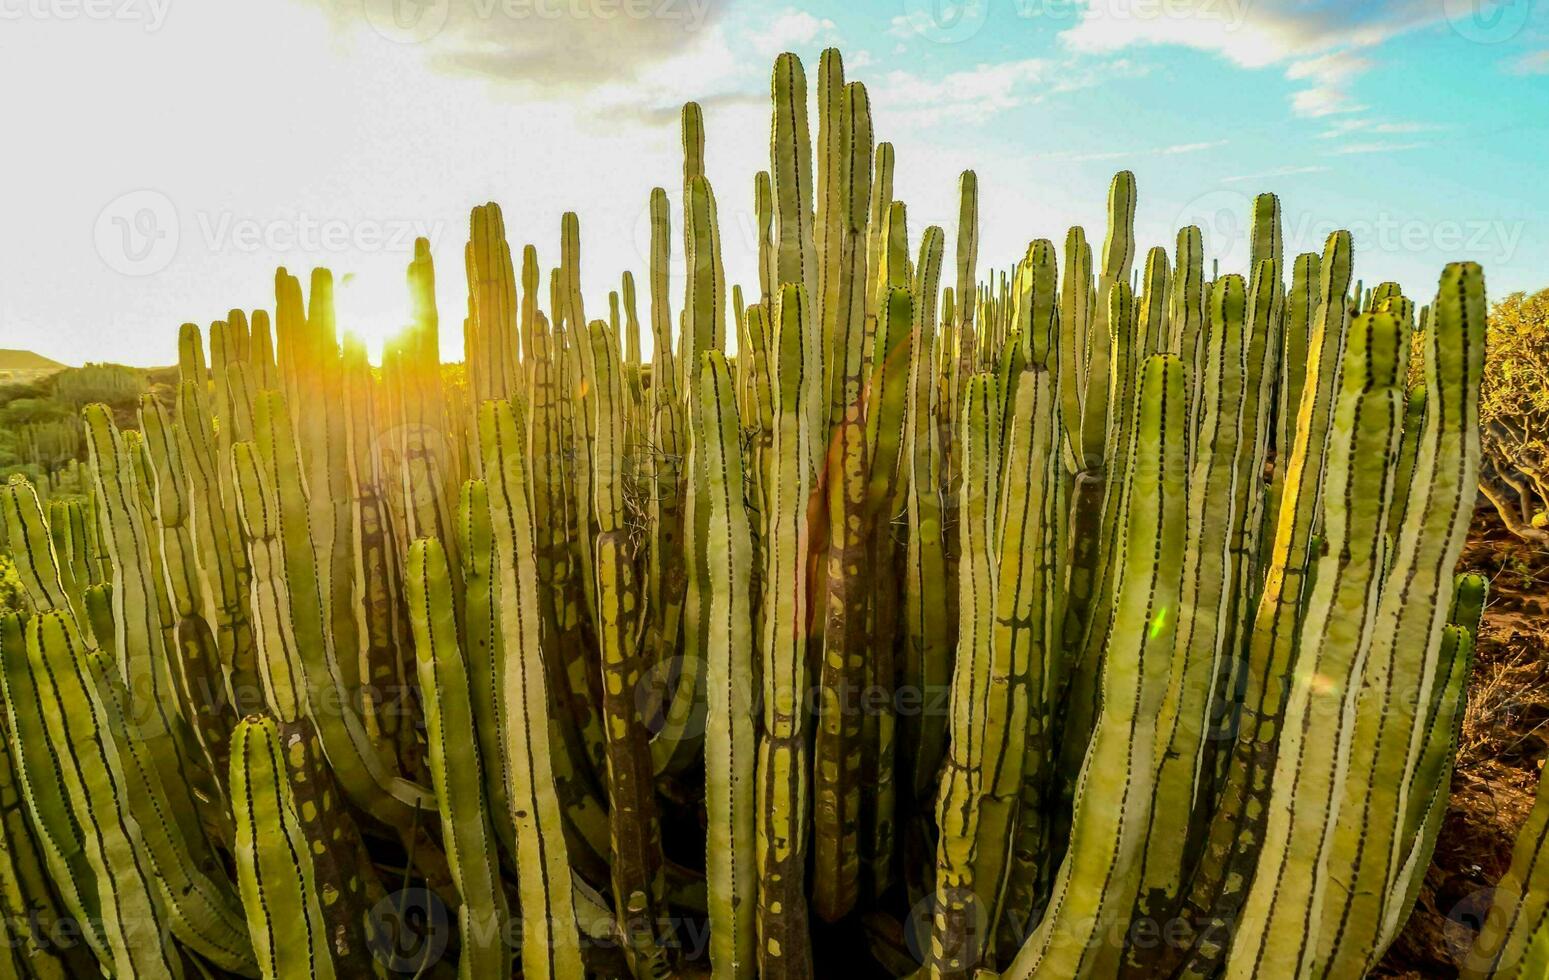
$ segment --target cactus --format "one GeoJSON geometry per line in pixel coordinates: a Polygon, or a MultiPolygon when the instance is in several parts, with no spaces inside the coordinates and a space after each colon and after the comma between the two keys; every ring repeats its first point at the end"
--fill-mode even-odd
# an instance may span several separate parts
{"type": "Polygon", "coordinates": [[[1115,600],[1111,644],[1106,651],[1103,672],[1104,699],[1081,773],[1074,805],[1070,848],[1060,866],[1044,920],[1006,968],[1005,977],[1028,977],[1044,969],[1062,976],[1106,975],[1119,952],[1102,938],[1113,922],[1126,915],[1140,881],[1133,873],[1111,877],[1113,870],[1133,867],[1143,842],[1149,791],[1154,779],[1155,729],[1148,723],[1164,706],[1176,627],[1187,483],[1184,463],[1186,408],[1181,360],[1169,354],[1147,358],[1137,401],[1133,457],[1134,505],[1125,516],[1125,562],[1115,600]]]}
{"type": "Polygon", "coordinates": [[[1289,698],[1283,747],[1296,766],[1274,784],[1264,850],[1280,857],[1257,876],[1243,909],[1243,922],[1233,955],[1251,959],[1257,970],[1271,963],[1282,966],[1316,945],[1308,942],[1305,927],[1289,925],[1320,904],[1326,883],[1327,828],[1338,813],[1339,800],[1332,788],[1352,748],[1353,729],[1342,703],[1368,653],[1370,635],[1363,627],[1375,612],[1387,511],[1394,497],[1393,474],[1388,467],[1360,468],[1358,460],[1392,458],[1402,415],[1395,387],[1400,339],[1394,319],[1384,314],[1362,314],[1353,324],[1331,431],[1324,552],[1315,571],[1300,643],[1318,657],[1296,681],[1289,698]]]}
{"type": "Polygon", "coordinates": [[[711,571],[711,616],[707,626],[707,682],[706,803],[709,826],[706,848],[706,875],[710,901],[711,965],[716,975],[737,978],[756,976],[756,938],[754,934],[755,860],[753,784],[746,769],[756,750],[752,703],[753,692],[751,615],[752,531],[743,502],[745,482],[729,369],[719,352],[707,352],[698,383],[700,429],[694,434],[705,455],[703,471],[709,484],[703,494],[708,517],[707,566],[711,571]]]}
{"type": "MultiPolygon", "coordinates": [[[[0,541],[16,567],[24,608],[0,620],[0,903],[11,970],[25,976],[368,976],[416,937],[444,959],[414,965],[428,976],[806,978],[859,968],[936,977],[1356,976],[1373,968],[1414,905],[1444,811],[1485,583],[1454,574],[1478,472],[1483,272],[1452,264],[1421,314],[1396,283],[1355,284],[1349,233],[1334,232],[1321,253],[1287,257],[1278,198],[1252,201],[1249,268],[1208,274],[1200,228],[1137,253],[1135,175],[1114,176],[1099,254],[1079,226],[990,268],[979,261],[980,182],[972,169],[959,175],[956,231],[911,230],[865,88],[829,50],[817,66],[814,134],[803,65],[781,54],[771,76],[770,166],[752,182],[758,283],[729,284],[700,106],[683,107],[681,197],[651,190],[646,265],[598,284],[583,274],[581,220],[566,211],[547,267],[489,202],[469,217],[463,373],[443,373],[431,245],[418,240],[408,267],[409,325],[374,364],[336,321],[331,273],[275,274],[275,306],[177,332],[178,384],[146,391],[137,372],[92,367],[65,387],[138,399],[138,423],[86,404],[81,428],[31,434],[36,452],[84,438],[86,499],[16,480],[0,490],[0,541]],[[435,897],[423,936],[390,928],[409,888],[435,897]],[[51,950],[17,919],[81,923],[83,944],[51,950]]],[[[1465,973],[1530,976],[1543,958],[1542,812],[1534,814],[1465,973]]]]}
{"type": "Polygon", "coordinates": [[[813,481],[810,444],[814,437],[806,410],[810,387],[818,382],[808,371],[809,318],[806,289],[798,282],[783,283],[774,309],[773,370],[775,397],[772,460],[766,488],[769,511],[762,580],[764,620],[761,642],[763,686],[763,729],[758,751],[758,921],[760,977],[800,977],[811,973],[810,939],[807,932],[804,878],[807,796],[810,784],[805,728],[807,589],[806,582],[809,526],[807,504],[813,481]]]}
{"type": "Polygon", "coordinates": [[[509,974],[509,952],[504,945],[505,902],[485,787],[479,740],[468,740],[461,734],[474,727],[476,715],[470,697],[470,672],[458,642],[446,554],[435,539],[422,539],[410,547],[407,596],[413,621],[419,680],[424,701],[431,765],[453,878],[462,902],[459,920],[462,954],[459,966],[462,978],[509,974]]]}
{"type": "Polygon", "coordinates": [[[324,978],[337,976],[324,925],[321,895],[290,787],[275,722],[255,715],[239,722],[232,735],[230,781],[238,831],[235,855],[250,930],[265,980],[301,975],[324,978]]]}
{"type": "Polygon", "coordinates": [[[491,478],[490,510],[499,580],[497,621],[505,657],[500,689],[507,693],[503,701],[503,757],[507,797],[516,839],[516,862],[523,869],[519,891],[524,931],[521,960],[525,975],[556,978],[580,974],[580,940],[571,911],[573,900],[560,814],[552,796],[543,789],[553,783],[547,732],[543,722],[547,693],[540,649],[531,517],[528,508],[518,428],[508,402],[494,401],[481,406],[479,428],[486,472],[491,478]]]}
{"type": "Polygon", "coordinates": [[[1510,866],[1496,887],[1476,941],[1461,963],[1461,975],[1469,980],[1489,978],[1523,978],[1541,975],[1549,965],[1549,936],[1544,929],[1544,913],[1549,894],[1544,857],[1544,842],[1549,826],[1549,783],[1540,779],[1536,801],[1516,839],[1510,866]]]}

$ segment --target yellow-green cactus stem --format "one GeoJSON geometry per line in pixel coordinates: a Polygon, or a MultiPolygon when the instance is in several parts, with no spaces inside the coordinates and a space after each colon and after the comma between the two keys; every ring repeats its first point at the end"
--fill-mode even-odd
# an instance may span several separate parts
{"type": "Polygon", "coordinates": [[[519,892],[523,934],[521,959],[524,976],[557,980],[583,975],[562,815],[550,787],[553,781],[546,716],[548,699],[540,637],[536,569],[533,559],[533,532],[528,501],[523,442],[509,402],[492,401],[480,407],[480,427],[495,544],[495,567],[499,569],[499,625],[505,665],[502,679],[505,743],[502,755],[510,810],[517,841],[516,861],[521,870],[519,892]]]}
{"type": "Polygon", "coordinates": [[[713,976],[737,980],[756,976],[756,858],[754,784],[749,767],[756,759],[751,591],[753,553],[749,520],[744,504],[745,483],[738,421],[726,359],[718,352],[707,352],[697,386],[699,428],[695,435],[708,485],[702,493],[709,532],[705,550],[711,585],[710,617],[706,627],[707,666],[706,801],[707,818],[706,871],[711,931],[710,956],[713,976]]]}
{"type": "Polygon", "coordinates": [[[764,550],[762,655],[763,695],[763,729],[758,758],[758,928],[760,977],[795,978],[811,976],[811,945],[807,924],[804,881],[809,781],[805,726],[808,524],[807,512],[814,476],[810,463],[814,436],[805,410],[810,388],[817,385],[805,347],[811,342],[807,291],[797,282],[782,283],[775,311],[774,374],[776,393],[771,468],[767,488],[769,531],[764,550]]]}
{"type": "Polygon", "coordinates": [[[460,939],[459,976],[465,979],[508,974],[511,954],[506,945],[505,921],[507,912],[485,786],[480,740],[465,737],[476,721],[470,672],[458,640],[449,572],[445,552],[434,539],[422,539],[410,547],[407,596],[413,622],[420,689],[425,709],[430,764],[439,806],[448,860],[461,901],[458,923],[460,939]]]}
{"type": "Polygon", "coordinates": [[[1075,977],[1112,975],[1120,950],[1106,939],[1115,922],[1122,921],[1133,900],[1138,878],[1114,870],[1131,867],[1138,858],[1154,766],[1154,730],[1150,724],[1165,697],[1176,629],[1186,499],[1184,366],[1175,355],[1154,355],[1145,362],[1138,404],[1132,479],[1134,495],[1126,520],[1128,541],[1114,616],[1113,641],[1102,664],[1105,697],[1077,789],[1069,848],[1059,870],[1043,921],[1002,973],[1008,980],[1039,975],[1075,977]]]}
{"type": "Polygon", "coordinates": [[[1355,728],[1351,702],[1371,640],[1369,626],[1379,594],[1386,525],[1403,410],[1396,385],[1402,349],[1397,323],[1387,314],[1363,314],[1354,320],[1342,370],[1342,383],[1331,427],[1324,515],[1325,544],[1302,626],[1300,665],[1292,681],[1281,744],[1286,764],[1277,766],[1264,841],[1265,853],[1244,906],[1232,949],[1228,972],[1244,976],[1263,971],[1301,970],[1305,957],[1316,949],[1316,924],[1327,879],[1328,828],[1337,815],[1341,799],[1335,788],[1349,762],[1355,728]]]}
{"type": "Polygon", "coordinates": [[[278,734],[273,719],[251,715],[237,724],[232,736],[230,781],[237,832],[234,855],[254,948],[265,980],[304,976],[327,980],[336,976],[322,909],[323,898],[315,881],[310,854],[291,793],[278,734]]]}

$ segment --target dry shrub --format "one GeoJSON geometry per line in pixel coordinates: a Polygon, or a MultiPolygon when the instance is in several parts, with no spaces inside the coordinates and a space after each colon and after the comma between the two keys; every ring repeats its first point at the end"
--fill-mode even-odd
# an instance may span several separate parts
{"type": "Polygon", "coordinates": [[[1507,528],[1520,538],[1549,546],[1549,288],[1533,294],[1515,293],[1498,302],[1491,312],[1487,331],[1488,345],[1480,407],[1483,442],[1483,457],[1480,478],[1481,489],[1495,506],[1507,528]]]}

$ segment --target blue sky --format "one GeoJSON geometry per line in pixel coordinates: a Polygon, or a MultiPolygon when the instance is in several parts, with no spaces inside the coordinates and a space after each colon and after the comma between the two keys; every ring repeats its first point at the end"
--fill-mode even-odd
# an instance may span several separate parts
{"type": "MultiPolygon", "coordinates": [[[[718,195],[727,268],[734,281],[754,282],[752,172],[767,165],[769,63],[780,50],[796,50],[814,73],[819,50],[839,45],[850,77],[868,83],[878,135],[897,146],[896,196],[907,203],[912,236],[933,222],[953,231],[957,173],[972,166],[981,185],[981,266],[1011,263],[1034,237],[1061,240],[1072,222],[1100,241],[1107,181],[1118,168],[1137,173],[1139,244],[1170,243],[1179,224],[1198,223],[1225,271],[1242,268],[1246,203],[1260,190],[1282,195],[1288,251],[1315,248],[1335,226],[1354,230],[1360,278],[1397,280],[1424,302],[1444,262],[1469,258],[1485,265],[1491,295],[1549,285],[1549,153],[1549,0],[1386,0],[1346,3],[1263,0],[999,0],[762,4],[686,0],[0,0],[0,133],[0,347],[27,347],[65,361],[171,362],[178,323],[219,319],[230,306],[271,306],[272,268],[329,265],[340,277],[341,322],[376,346],[403,322],[402,270],[415,234],[433,239],[444,324],[455,325],[463,307],[462,251],[469,207],[490,199],[503,204],[513,245],[531,241],[554,263],[561,211],[580,212],[587,298],[600,305],[624,268],[644,272],[648,190],[680,185],[676,108],[692,97],[707,109],[707,168],[718,195]]],[[[444,355],[460,357],[457,330],[445,330],[444,355]]]]}

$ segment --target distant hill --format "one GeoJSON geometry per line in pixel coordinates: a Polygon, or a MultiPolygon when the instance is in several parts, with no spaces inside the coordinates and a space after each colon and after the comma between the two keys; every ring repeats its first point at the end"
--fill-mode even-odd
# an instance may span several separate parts
{"type": "Polygon", "coordinates": [[[0,371],[22,371],[33,372],[50,371],[64,369],[65,365],[33,352],[24,350],[0,349],[0,371]]]}

